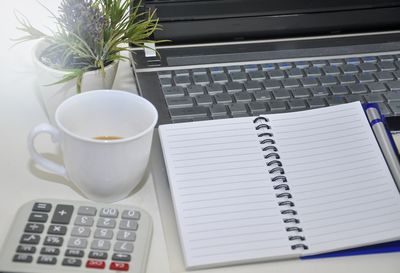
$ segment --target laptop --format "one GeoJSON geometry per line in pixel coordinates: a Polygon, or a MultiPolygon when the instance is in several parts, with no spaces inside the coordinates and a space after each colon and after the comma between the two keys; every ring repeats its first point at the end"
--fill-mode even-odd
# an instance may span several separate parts
{"type": "MultiPolygon", "coordinates": [[[[164,30],[156,32],[153,38],[157,40],[168,39],[172,42],[156,45],[159,57],[135,47],[132,56],[133,70],[139,94],[151,101],[159,111],[159,124],[224,118],[308,109],[357,100],[378,103],[386,116],[395,118],[400,115],[399,99],[400,37],[400,1],[380,0],[348,0],[322,1],[284,0],[276,1],[254,0],[148,0],[143,2],[145,8],[155,9],[164,30]]],[[[171,272],[185,272],[168,181],[157,129],[153,141],[150,165],[168,254],[171,272]]],[[[231,267],[229,272],[265,272],[264,264],[254,264],[249,267],[231,267]]]]}
{"type": "Polygon", "coordinates": [[[144,8],[155,10],[163,29],[154,34],[154,40],[170,40],[171,42],[156,45],[159,57],[136,47],[132,56],[134,73],[139,93],[153,103],[159,111],[159,124],[224,118],[308,109],[359,100],[363,102],[377,102],[386,116],[396,116],[400,114],[397,92],[400,88],[399,79],[400,42],[400,1],[390,0],[352,0],[320,1],[314,0],[302,1],[288,0],[274,1],[250,0],[143,0],[144,8]]]}

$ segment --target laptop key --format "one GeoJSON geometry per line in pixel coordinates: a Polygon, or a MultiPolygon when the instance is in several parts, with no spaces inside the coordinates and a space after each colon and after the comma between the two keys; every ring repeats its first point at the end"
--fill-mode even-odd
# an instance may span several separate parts
{"type": "Polygon", "coordinates": [[[310,88],[310,90],[313,96],[317,97],[326,96],[330,94],[328,88],[326,87],[313,87],[315,88],[310,88]]]}
{"type": "Polygon", "coordinates": [[[293,78],[288,78],[290,79],[284,79],[282,80],[282,84],[284,88],[292,88],[299,87],[300,85],[299,81],[298,80],[293,78]]]}
{"type": "Polygon", "coordinates": [[[305,72],[306,76],[313,76],[313,77],[317,76],[321,76],[322,74],[322,73],[319,67],[309,67],[304,69],[304,74],[305,72]]]}
{"type": "Polygon", "coordinates": [[[377,64],[377,65],[381,71],[394,71],[396,70],[396,66],[392,63],[394,62],[385,61],[383,62],[381,62],[377,64]]]}
{"type": "Polygon", "coordinates": [[[243,91],[243,84],[238,82],[228,82],[225,86],[226,89],[228,93],[232,93],[239,92],[243,91]]]}
{"type": "Polygon", "coordinates": [[[316,78],[314,77],[306,77],[301,79],[300,78],[300,83],[301,81],[302,86],[307,87],[311,87],[318,86],[318,82],[316,78]]]}
{"type": "Polygon", "coordinates": [[[185,95],[184,88],[180,86],[173,86],[171,87],[166,87],[162,88],[163,93],[165,97],[180,97],[185,95]]]}
{"type": "Polygon", "coordinates": [[[268,71],[267,72],[267,73],[270,79],[284,79],[285,77],[285,75],[283,71],[281,70],[270,70],[268,71]]]}
{"type": "Polygon", "coordinates": [[[394,76],[391,72],[387,71],[379,71],[381,72],[376,72],[375,76],[377,77],[378,81],[390,81],[394,80],[394,76]]]}
{"type": "Polygon", "coordinates": [[[339,75],[338,78],[340,84],[352,84],[357,82],[355,76],[353,75],[346,74],[348,75],[339,75]]]}
{"type": "Polygon", "coordinates": [[[255,99],[257,100],[255,101],[264,101],[271,100],[272,98],[271,96],[271,92],[270,91],[262,90],[258,90],[260,91],[255,91],[253,94],[255,99]]]}
{"type": "Polygon", "coordinates": [[[219,104],[215,104],[210,107],[211,117],[222,116],[227,116],[227,109],[225,105],[219,104]]]}
{"type": "Polygon", "coordinates": [[[229,105],[228,106],[230,111],[232,115],[242,113],[247,113],[247,109],[245,104],[243,103],[234,103],[229,105]]]}
{"type": "Polygon", "coordinates": [[[260,82],[256,81],[248,81],[244,83],[244,87],[246,91],[251,92],[258,90],[261,90],[262,88],[262,86],[260,82]]]}
{"type": "Polygon", "coordinates": [[[213,83],[206,85],[206,89],[208,93],[208,94],[213,95],[220,93],[224,92],[223,91],[223,86],[220,84],[216,83],[213,83]]]}
{"type": "Polygon", "coordinates": [[[191,97],[167,97],[166,100],[167,106],[170,108],[176,108],[189,107],[193,106],[193,101],[191,97]]]}
{"type": "Polygon", "coordinates": [[[269,63],[267,64],[262,64],[261,67],[263,71],[273,70],[277,69],[276,68],[275,64],[269,63]]]}
{"type": "Polygon", "coordinates": [[[317,98],[313,98],[307,99],[307,103],[308,103],[311,109],[316,108],[322,107],[326,106],[326,104],[324,100],[324,99],[316,97],[317,98]]]}
{"type": "Polygon", "coordinates": [[[211,96],[207,94],[203,94],[203,95],[196,96],[195,99],[196,103],[200,106],[205,106],[212,105],[213,103],[212,96],[211,96]]]}
{"type": "Polygon", "coordinates": [[[332,59],[328,60],[328,63],[332,66],[339,66],[344,64],[345,63],[343,59],[332,59]]]}
{"type": "Polygon", "coordinates": [[[378,57],[381,62],[389,61],[391,61],[389,62],[394,61],[394,59],[395,59],[393,55],[382,55],[378,57]]]}
{"type": "Polygon", "coordinates": [[[244,72],[234,72],[230,73],[230,74],[232,81],[242,82],[247,80],[247,74],[244,72]]]}
{"type": "Polygon", "coordinates": [[[389,102],[388,104],[389,108],[393,111],[394,115],[400,115],[400,101],[395,101],[397,102],[389,102]]]}
{"type": "Polygon", "coordinates": [[[251,80],[264,80],[266,77],[264,72],[262,71],[250,71],[248,74],[251,80]]]}
{"type": "Polygon", "coordinates": [[[307,61],[298,61],[294,63],[295,67],[302,69],[310,66],[310,63],[307,61]]]}
{"type": "Polygon", "coordinates": [[[350,57],[352,58],[346,58],[345,61],[347,64],[358,64],[360,63],[360,59],[355,57],[350,57]]]}
{"type": "Polygon", "coordinates": [[[283,63],[278,63],[278,64],[279,69],[286,70],[284,69],[289,69],[293,67],[291,63],[287,62],[281,62],[283,63]]]}
{"type": "Polygon", "coordinates": [[[362,73],[363,72],[374,72],[378,71],[378,70],[377,66],[373,63],[362,63],[358,66],[362,73]]]}
{"type": "Polygon", "coordinates": [[[214,95],[214,98],[217,104],[223,104],[232,103],[232,98],[230,94],[226,93],[222,93],[214,95]]]}
{"type": "Polygon", "coordinates": [[[241,67],[239,66],[229,66],[227,67],[226,68],[228,73],[237,72],[241,72],[241,67]]]}
{"type": "Polygon", "coordinates": [[[248,102],[252,101],[252,98],[250,93],[246,92],[238,92],[233,95],[236,101],[239,102],[248,102]]]}
{"type": "Polygon", "coordinates": [[[345,100],[343,96],[328,96],[326,99],[327,102],[329,106],[337,105],[345,103],[345,100]]]}
{"type": "Polygon", "coordinates": [[[385,85],[383,83],[377,82],[373,82],[375,83],[371,83],[367,84],[368,87],[371,92],[383,92],[387,90],[385,85]]]}
{"type": "Polygon", "coordinates": [[[207,70],[204,68],[197,68],[192,70],[193,75],[196,75],[207,74],[207,70]]]}
{"type": "Polygon", "coordinates": [[[388,102],[399,101],[400,101],[400,92],[387,92],[389,93],[385,93],[384,95],[386,98],[388,102]]]}
{"type": "Polygon", "coordinates": [[[292,90],[293,97],[296,98],[307,98],[311,96],[311,95],[308,89],[306,88],[300,87],[302,88],[297,88],[292,90]]]}
{"type": "Polygon", "coordinates": [[[171,78],[172,76],[172,72],[170,71],[161,71],[157,72],[157,74],[159,79],[164,78],[171,78]]]}
{"type": "Polygon", "coordinates": [[[224,73],[219,73],[217,74],[212,74],[211,76],[213,80],[213,82],[218,83],[226,83],[228,82],[228,78],[226,74],[224,73]]]}
{"type": "Polygon", "coordinates": [[[208,108],[203,106],[194,106],[192,107],[182,108],[170,109],[169,111],[172,119],[185,119],[199,117],[206,117],[208,114],[208,108]]]}
{"type": "Polygon", "coordinates": [[[334,95],[344,95],[349,93],[348,89],[346,89],[348,88],[342,85],[336,85],[331,87],[330,86],[330,90],[333,96],[334,95]]]}
{"type": "Polygon", "coordinates": [[[250,64],[248,65],[244,65],[244,68],[245,72],[256,71],[258,70],[258,66],[255,64],[250,64]]]}
{"type": "Polygon", "coordinates": [[[374,56],[365,56],[367,57],[363,57],[361,58],[364,63],[375,63],[377,62],[377,58],[374,56]]]}
{"type": "Polygon", "coordinates": [[[327,62],[324,60],[315,60],[311,62],[314,67],[323,67],[327,65],[327,62]]]}
{"type": "Polygon", "coordinates": [[[368,103],[372,103],[383,102],[386,100],[381,96],[383,95],[375,93],[374,94],[370,94],[364,95],[365,98],[368,103]]]}
{"type": "Polygon", "coordinates": [[[300,99],[296,99],[288,101],[288,105],[290,110],[303,110],[307,108],[307,106],[304,100],[300,99]]]}
{"type": "Polygon", "coordinates": [[[282,87],[281,83],[282,82],[278,80],[268,79],[263,82],[264,85],[266,90],[269,90],[278,89],[282,87]]]}
{"type": "Polygon", "coordinates": [[[356,76],[356,77],[360,83],[365,83],[374,82],[376,81],[372,74],[373,73],[362,73],[357,75],[356,76]]]}
{"type": "Polygon", "coordinates": [[[268,102],[269,107],[272,112],[279,112],[283,111],[287,109],[286,103],[283,101],[270,101],[272,102],[268,102]]]}
{"type": "Polygon", "coordinates": [[[349,89],[352,94],[363,94],[368,92],[368,91],[365,85],[359,84],[352,84],[348,86],[349,89]]]}
{"type": "Polygon", "coordinates": [[[171,87],[172,85],[172,79],[170,78],[163,78],[159,79],[159,80],[162,87],[171,87]]]}
{"type": "Polygon", "coordinates": [[[289,78],[298,78],[303,77],[303,74],[302,69],[301,69],[297,67],[293,68],[291,68],[286,71],[288,75],[289,78]]]}
{"type": "Polygon", "coordinates": [[[359,72],[359,70],[357,66],[352,64],[346,64],[341,66],[340,67],[340,68],[344,74],[355,74],[359,72]]]}
{"type": "Polygon", "coordinates": [[[192,83],[191,82],[191,81],[189,76],[185,75],[178,75],[180,76],[175,76],[174,79],[175,85],[179,86],[183,86],[184,87],[192,83]]]}
{"type": "Polygon", "coordinates": [[[338,75],[340,74],[340,70],[335,66],[326,66],[322,68],[322,69],[326,76],[327,75],[338,75]]]}
{"type": "Polygon", "coordinates": [[[400,81],[388,81],[390,82],[386,82],[386,84],[389,89],[389,90],[394,91],[399,91],[400,89],[400,81]]]}
{"type": "Polygon", "coordinates": [[[250,112],[254,115],[262,114],[266,113],[266,106],[264,102],[258,101],[253,101],[255,102],[251,102],[248,104],[250,112]]]}
{"type": "Polygon", "coordinates": [[[224,73],[224,71],[223,67],[213,67],[209,68],[210,70],[210,72],[211,74],[224,73]]]}
{"type": "Polygon", "coordinates": [[[204,94],[204,88],[200,85],[190,85],[186,87],[186,90],[190,97],[191,96],[196,96],[204,94]]]}
{"type": "Polygon", "coordinates": [[[291,98],[291,94],[290,94],[289,90],[288,90],[281,88],[282,89],[273,90],[272,92],[274,96],[277,100],[283,99],[287,99],[291,98]]]}
{"type": "Polygon", "coordinates": [[[329,86],[337,84],[337,80],[336,77],[328,75],[326,76],[322,76],[319,78],[319,82],[320,81],[322,86],[329,86]]]}
{"type": "MultiPolygon", "coordinates": [[[[351,95],[346,95],[345,99],[348,103],[352,102],[359,101],[362,103],[366,100],[364,100],[364,95],[358,94],[349,94],[351,95]]],[[[365,96],[367,96],[366,94],[365,96]]]]}
{"type": "Polygon", "coordinates": [[[210,80],[207,74],[196,74],[194,75],[193,76],[193,80],[194,84],[200,84],[204,85],[210,83],[210,80]]]}

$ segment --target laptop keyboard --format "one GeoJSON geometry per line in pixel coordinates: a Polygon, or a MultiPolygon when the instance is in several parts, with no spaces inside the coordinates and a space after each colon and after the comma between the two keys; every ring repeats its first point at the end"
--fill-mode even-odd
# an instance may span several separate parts
{"type": "Polygon", "coordinates": [[[370,56],[323,60],[256,64],[233,66],[201,68],[158,72],[159,79],[172,122],[180,122],[248,116],[263,114],[305,110],[356,101],[378,103],[383,114],[387,116],[400,116],[400,55],[390,55],[374,56],[370,56]]]}

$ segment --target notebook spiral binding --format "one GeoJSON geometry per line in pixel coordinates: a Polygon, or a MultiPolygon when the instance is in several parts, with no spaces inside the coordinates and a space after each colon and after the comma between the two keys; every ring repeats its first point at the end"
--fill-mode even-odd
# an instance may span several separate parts
{"type": "Polygon", "coordinates": [[[288,225],[285,230],[290,233],[288,240],[294,243],[290,246],[293,250],[298,249],[308,249],[308,246],[303,242],[307,239],[300,234],[303,232],[302,228],[297,225],[300,224],[300,220],[296,218],[297,212],[295,208],[295,203],[291,200],[292,196],[285,173],[284,167],[280,159],[277,147],[273,145],[277,142],[273,139],[273,133],[269,132],[271,129],[268,119],[260,116],[254,119],[253,122],[256,126],[255,128],[258,133],[259,141],[262,146],[262,151],[266,153],[264,156],[269,174],[273,175],[270,181],[274,183],[273,189],[279,191],[276,195],[277,199],[279,197],[278,206],[285,208],[280,212],[283,216],[283,222],[288,225]]]}

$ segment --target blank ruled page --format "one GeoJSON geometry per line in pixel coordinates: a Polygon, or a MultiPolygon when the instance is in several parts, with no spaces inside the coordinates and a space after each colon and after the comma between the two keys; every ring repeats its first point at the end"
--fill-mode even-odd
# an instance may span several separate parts
{"type": "Polygon", "coordinates": [[[270,258],[277,259],[291,254],[290,246],[275,197],[252,118],[233,119],[209,121],[159,126],[159,131],[169,179],[185,263],[188,268],[196,268],[214,265],[222,265],[261,260],[270,258]]]}
{"type": "Polygon", "coordinates": [[[358,103],[349,104],[286,115],[270,115],[270,123],[286,174],[300,222],[299,226],[304,229],[302,235],[306,236],[305,244],[309,246],[309,254],[359,246],[391,240],[399,238],[400,230],[400,196],[375,139],[373,133],[362,109],[358,103]]]}

